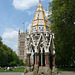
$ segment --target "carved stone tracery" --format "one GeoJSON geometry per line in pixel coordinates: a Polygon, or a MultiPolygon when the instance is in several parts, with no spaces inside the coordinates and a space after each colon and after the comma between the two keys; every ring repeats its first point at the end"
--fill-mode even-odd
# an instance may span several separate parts
{"type": "MultiPolygon", "coordinates": [[[[41,51],[41,66],[43,66],[43,61],[44,59],[45,60],[44,58],[43,60],[43,51],[43,49],[46,55],[46,60],[46,61],[45,65],[48,66],[49,66],[49,54],[53,56],[56,55],[55,54],[55,50],[54,41],[54,34],[50,32],[37,32],[29,34],[28,34],[27,38],[27,42],[28,50],[27,48],[28,52],[27,50],[28,53],[26,54],[30,54],[32,50],[34,50],[35,58],[35,64],[33,65],[38,66],[39,65],[38,60],[38,56],[36,54],[40,55],[39,54],[39,51],[41,51]]],[[[53,60],[53,66],[56,66],[54,64],[55,62],[54,57],[53,58],[54,62],[53,60]]]]}

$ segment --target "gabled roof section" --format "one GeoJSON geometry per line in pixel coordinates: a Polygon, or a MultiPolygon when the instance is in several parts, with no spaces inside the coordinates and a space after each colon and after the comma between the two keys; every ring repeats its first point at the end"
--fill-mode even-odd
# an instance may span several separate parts
{"type": "Polygon", "coordinates": [[[50,26],[49,26],[47,18],[44,11],[43,7],[41,3],[41,0],[39,0],[39,5],[38,3],[37,9],[35,13],[35,14],[31,28],[31,31],[36,31],[37,29],[37,32],[41,32],[39,31],[41,30],[45,31],[43,32],[50,31],[50,26]]]}

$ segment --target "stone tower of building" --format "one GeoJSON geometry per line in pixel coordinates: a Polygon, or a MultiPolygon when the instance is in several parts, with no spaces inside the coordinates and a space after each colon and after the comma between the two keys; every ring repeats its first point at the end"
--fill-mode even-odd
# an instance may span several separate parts
{"type": "Polygon", "coordinates": [[[18,54],[17,54],[21,60],[23,60],[24,63],[26,59],[26,51],[27,53],[26,44],[26,38],[28,31],[27,33],[27,29],[26,32],[20,32],[20,31],[19,29],[18,36],[18,54]]]}

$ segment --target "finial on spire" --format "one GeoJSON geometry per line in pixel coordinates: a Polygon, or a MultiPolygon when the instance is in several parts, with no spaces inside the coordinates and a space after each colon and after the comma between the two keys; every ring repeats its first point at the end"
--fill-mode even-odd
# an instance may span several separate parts
{"type": "Polygon", "coordinates": [[[39,0],[39,3],[41,3],[41,0],[39,0]]]}
{"type": "Polygon", "coordinates": [[[23,23],[23,33],[25,30],[25,23],[23,23]]]}
{"type": "Polygon", "coordinates": [[[18,33],[19,35],[20,33],[20,28],[18,33]]]}

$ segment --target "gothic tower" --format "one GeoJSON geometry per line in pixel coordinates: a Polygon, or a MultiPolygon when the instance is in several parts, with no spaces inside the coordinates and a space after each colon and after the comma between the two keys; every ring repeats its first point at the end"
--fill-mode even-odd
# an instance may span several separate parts
{"type": "Polygon", "coordinates": [[[24,31],[22,32],[21,33],[19,29],[18,36],[18,53],[17,54],[21,60],[23,60],[24,63],[26,59],[26,51],[27,53],[26,46],[26,38],[28,31],[27,33],[27,29],[25,33],[24,31]]]}

